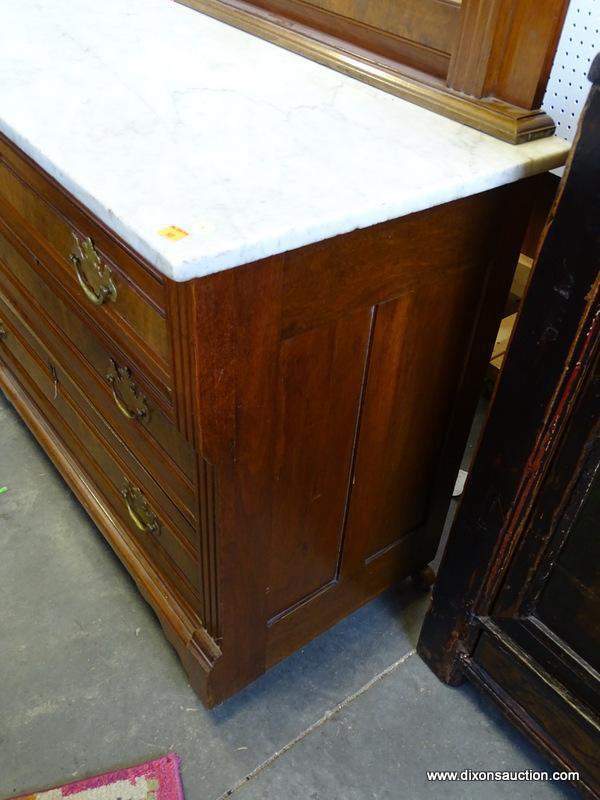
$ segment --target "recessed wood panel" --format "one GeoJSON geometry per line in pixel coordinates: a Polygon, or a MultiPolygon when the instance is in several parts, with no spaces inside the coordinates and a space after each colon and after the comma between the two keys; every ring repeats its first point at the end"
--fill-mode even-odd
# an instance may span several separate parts
{"type": "Polygon", "coordinates": [[[368,3],[361,0],[261,0],[254,0],[253,5],[279,15],[284,19],[293,20],[314,30],[363,48],[367,51],[401,62],[440,77],[446,77],[450,56],[458,35],[460,3],[442,0],[403,0],[399,3],[392,0],[377,0],[368,3]]]}
{"type": "Polygon", "coordinates": [[[302,4],[327,11],[386,32],[447,53],[451,51],[457,30],[460,2],[447,2],[443,0],[372,0],[368,2],[361,0],[312,0],[302,4]]]}
{"type": "Polygon", "coordinates": [[[536,615],[596,670],[600,669],[600,486],[600,472],[596,477],[590,488],[588,496],[575,521],[557,561],[550,572],[545,585],[536,605],[536,615]]]}
{"type": "Polygon", "coordinates": [[[280,353],[277,386],[277,440],[274,475],[273,536],[270,561],[269,602],[270,616],[282,612],[336,578],[350,474],[351,459],[372,315],[370,309],[363,309],[341,319],[338,323],[314,329],[282,342],[280,353]]]}
{"type": "Polygon", "coordinates": [[[482,279],[482,270],[469,269],[456,273],[450,278],[420,287],[378,307],[374,329],[347,527],[343,569],[352,572],[426,522],[432,485],[454,396],[461,375],[461,352],[466,352],[473,311],[482,279]]]}

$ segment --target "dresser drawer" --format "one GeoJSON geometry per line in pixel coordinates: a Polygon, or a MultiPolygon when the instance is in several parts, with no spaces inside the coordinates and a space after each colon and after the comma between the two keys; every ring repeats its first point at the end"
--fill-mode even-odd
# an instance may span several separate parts
{"type": "Polygon", "coordinates": [[[128,363],[127,356],[114,345],[112,350],[106,341],[63,300],[58,297],[16,246],[0,233],[0,273],[6,294],[10,295],[29,324],[45,342],[48,349],[70,374],[145,465],[152,471],[159,465],[166,484],[181,504],[194,514],[194,487],[195,461],[193,449],[162,410],[154,386],[128,363]],[[165,456],[173,462],[165,464],[165,456]]]}
{"type": "Polygon", "coordinates": [[[169,388],[171,383],[171,355],[166,313],[165,289],[163,277],[146,267],[100,223],[84,210],[50,179],[19,156],[0,139],[0,216],[3,221],[33,254],[37,269],[56,283],[60,291],[88,317],[90,321],[118,343],[169,388]]]}
{"type": "Polygon", "coordinates": [[[0,358],[40,405],[44,406],[42,410],[74,457],[82,463],[115,512],[123,521],[132,538],[176,591],[195,609],[200,603],[200,573],[199,550],[194,529],[186,522],[161,488],[136,460],[59,366],[26,324],[12,304],[0,295],[0,358]]]}

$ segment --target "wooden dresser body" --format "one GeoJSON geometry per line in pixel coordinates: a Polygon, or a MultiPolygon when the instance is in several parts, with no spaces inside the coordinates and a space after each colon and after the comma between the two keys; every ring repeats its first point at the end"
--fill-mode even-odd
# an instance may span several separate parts
{"type": "Polygon", "coordinates": [[[519,250],[534,178],[188,282],[174,282],[150,266],[4,137],[0,142],[0,379],[2,388],[70,485],[156,612],[202,700],[211,707],[390,585],[418,570],[434,557],[480,383],[519,250]]]}

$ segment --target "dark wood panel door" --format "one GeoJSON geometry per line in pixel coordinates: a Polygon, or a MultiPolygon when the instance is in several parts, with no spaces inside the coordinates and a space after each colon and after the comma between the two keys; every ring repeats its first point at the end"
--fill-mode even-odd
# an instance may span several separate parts
{"type": "MultiPolygon", "coordinates": [[[[596,355],[596,361],[542,485],[517,549],[496,600],[483,624],[493,626],[516,642],[539,665],[557,678],[566,690],[581,698],[591,715],[600,715],[600,522],[600,355],[596,355]]],[[[596,758],[596,772],[600,775],[600,758],[596,758]]]]}
{"type": "Polygon", "coordinates": [[[589,74],[593,85],[581,121],[574,148],[549,218],[481,441],[449,538],[418,645],[418,652],[440,679],[455,685],[467,677],[491,695],[510,718],[566,772],[590,797],[600,797],[600,486],[600,207],[600,59],[598,55],[589,74]]]}
{"type": "Polygon", "coordinates": [[[541,622],[595,670],[600,672],[600,473],[597,473],[560,554],[549,575],[548,580],[538,599],[536,613],[541,622]]]}
{"type": "MultiPolygon", "coordinates": [[[[531,728],[543,742],[551,743],[552,753],[558,762],[578,772],[583,786],[595,797],[600,791],[600,678],[598,670],[600,656],[600,355],[596,360],[541,487],[518,548],[504,577],[500,591],[488,614],[476,616],[484,632],[475,648],[469,670],[476,678],[485,681],[499,697],[504,693],[527,714],[531,728]]],[[[597,339],[595,351],[600,352],[600,343],[597,339]]]]}

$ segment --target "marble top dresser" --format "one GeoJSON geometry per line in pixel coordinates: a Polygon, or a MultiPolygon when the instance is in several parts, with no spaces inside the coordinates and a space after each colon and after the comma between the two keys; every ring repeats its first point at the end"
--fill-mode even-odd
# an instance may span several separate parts
{"type": "Polygon", "coordinates": [[[77,3],[4,0],[0,8],[0,384],[149,600],[205,704],[220,702],[391,583],[418,572],[434,556],[486,361],[514,268],[539,173],[563,164],[569,146],[557,137],[511,146],[401,100],[168,0],[81,0],[77,3]]]}

